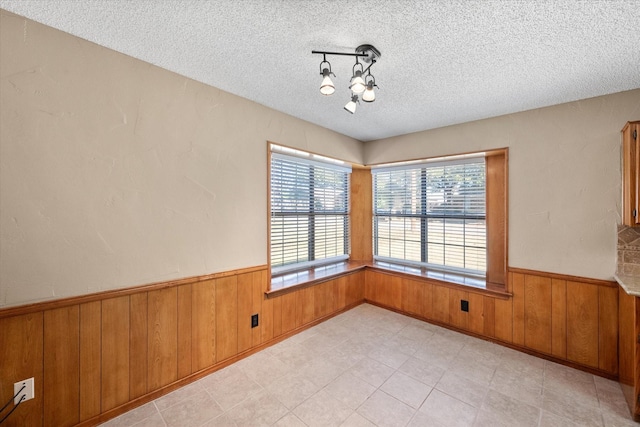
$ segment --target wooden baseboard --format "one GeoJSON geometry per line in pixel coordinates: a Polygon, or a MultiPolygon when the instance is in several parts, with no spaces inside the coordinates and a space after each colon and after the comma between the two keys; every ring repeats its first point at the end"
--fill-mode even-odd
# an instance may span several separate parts
{"type": "Polygon", "coordinates": [[[421,316],[403,311],[398,309],[365,299],[363,302],[410,317],[463,334],[487,341],[537,357],[596,375],[609,379],[617,381],[619,377],[608,372],[582,365],[533,350],[522,346],[507,342],[491,337],[475,333],[472,331],[461,329],[449,324],[432,319],[425,318],[421,316]]]}

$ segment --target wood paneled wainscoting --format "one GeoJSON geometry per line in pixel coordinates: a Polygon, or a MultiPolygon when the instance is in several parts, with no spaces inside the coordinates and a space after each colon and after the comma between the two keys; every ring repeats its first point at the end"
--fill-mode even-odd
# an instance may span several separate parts
{"type": "Polygon", "coordinates": [[[405,275],[373,268],[365,271],[365,300],[374,304],[490,340],[548,359],[573,366],[612,379],[618,378],[618,291],[616,282],[589,279],[511,268],[508,273],[508,287],[511,297],[494,295],[473,288],[446,284],[439,281],[409,277],[405,275]],[[461,300],[468,301],[468,312],[461,311],[461,300]]]}
{"type": "Polygon", "coordinates": [[[364,270],[275,297],[266,298],[268,271],[266,266],[211,275],[0,310],[0,400],[3,404],[13,396],[13,383],[31,377],[35,378],[35,398],[21,404],[5,422],[5,426],[50,426],[93,425],[155,398],[229,364],[283,338],[362,302],[364,297],[364,270]],[[252,314],[259,314],[259,327],[251,328],[252,314]]]}
{"type": "MultiPolygon", "coordinates": [[[[7,402],[13,394],[13,382],[35,377],[35,399],[23,403],[6,421],[6,426],[53,426],[94,425],[156,398],[319,322],[365,301],[613,379],[619,376],[618,351],[618,289],[616,283],[512,268],[508,273],[507,296],[384,270],[370,266],[340,277],[266,297],[268,271],[266,266],[247,269],[0,310],[0,401],[7,402]],[[259,314],[259,327],[251,328],[252,314],[259,314]],[[461,299],[469,302],[468,313],[461,310],[461,299]]],[[[620,378],[635,374],[622,361],[620,378]]]]}

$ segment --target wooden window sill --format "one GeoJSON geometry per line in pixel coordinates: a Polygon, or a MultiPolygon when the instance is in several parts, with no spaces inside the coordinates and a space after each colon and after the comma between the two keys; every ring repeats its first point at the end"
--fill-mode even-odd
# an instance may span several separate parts
{"type": "Polygon", "coordinates": [[[296,290],[311,286],[362,270],[369,264],[364,262],[348,261],[343,261],[337,263],[314,267],[277,275],[271,277],[270,289],[265,292],[268,298],[274,297],[296,290]]]}
{"type": "Polygon", "coordinates": [[[475,277],[429,269],[385,262],[368,262],[344,261],[338,263],[304,269],[297,271],[272,276],[270,289],[265,292],[266,298],[271,298],[331,280],[366,269],[370,269],[387,274],[397,275],[413,279],[430,281],[448,287],[491,296],[503,299],[511,298],[512,294],[506,291],[504,286],[495,285],[488,283],[482,278],[475,277]]]}
{"type": "Polygon", "coordinates": [[[489,283],[483,278],[430,269],[423,267],[410,266],[379,261],[375,261],[368,267],[385,273],[394,274],[415,279],[423,279],[434,282],[449,287],[492,296],[504,299],[512,297],[512,294],[506,291],[505,287],[489,283]]]}

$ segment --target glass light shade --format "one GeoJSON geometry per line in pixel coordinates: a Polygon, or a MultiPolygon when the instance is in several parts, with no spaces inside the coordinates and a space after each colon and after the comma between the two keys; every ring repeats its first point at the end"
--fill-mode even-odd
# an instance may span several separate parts
{"type": "Polygon", "coordinates": [[[373,89],[373,83],[368,83],[366,89],[361,99],[365,102],[373,102],[375,99],[375,93],[373,89]]]}
{"type": "Polygon", "coordinates": [[[320,90],[321,94],[329,96],[335,92],[335,88],[333,83],[329,76],[325,76],[322,81],[320,88],[320,90]]]}
{"type": "Polygon", "coordinates": [[[357,96],[353,96],[351,100],[345,105],[344,109],[350,113],[353,114],[356,110],[357,105],[356,102],[358,98],[357,96]]]}
{"type": "Polygon", "coordinates": [[[329,69],[325,68],[323,71],[322,76],[323,74],[323,79],[320,88],[321,95],[322,94],[327,96],[333,94],[335,91],[335,87],[331,79],[330,78],[330,73],[329,69]]]}
{"type": "Polygon", "coordinates": [[[359,94],[361,93],[365,90],[366,86],[366,85],[364,81],[361,76],[361,71],[356,71],[353,77],[352,77],[350,89],[355,93],[359,94]]]}

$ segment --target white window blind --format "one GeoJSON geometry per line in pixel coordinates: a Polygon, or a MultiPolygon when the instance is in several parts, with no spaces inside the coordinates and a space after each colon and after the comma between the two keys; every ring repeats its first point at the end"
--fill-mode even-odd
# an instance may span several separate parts
{"type": "Polygon", "coordinates": [[[374,259],[424,266],[463,273],[480,275],[486,273],[486,229],[485,164],[484,157],[460,157],[450,161],[439,159],[435,162],[416,162],[373,168],[374,214],[374,259]]]}
{"type": "Polygon", "coordinates": [[[349,251],[349,220],[348,216],[349,202],[349,181],[350,167],[327,158],[272,145],[271,162],[271,191],[270,195],[271,211],[271,263],[272,273],[279,273],[321,264],[347,259],[349,251]],[[284,155],[282,151],[291,151],[284,155]]]}

